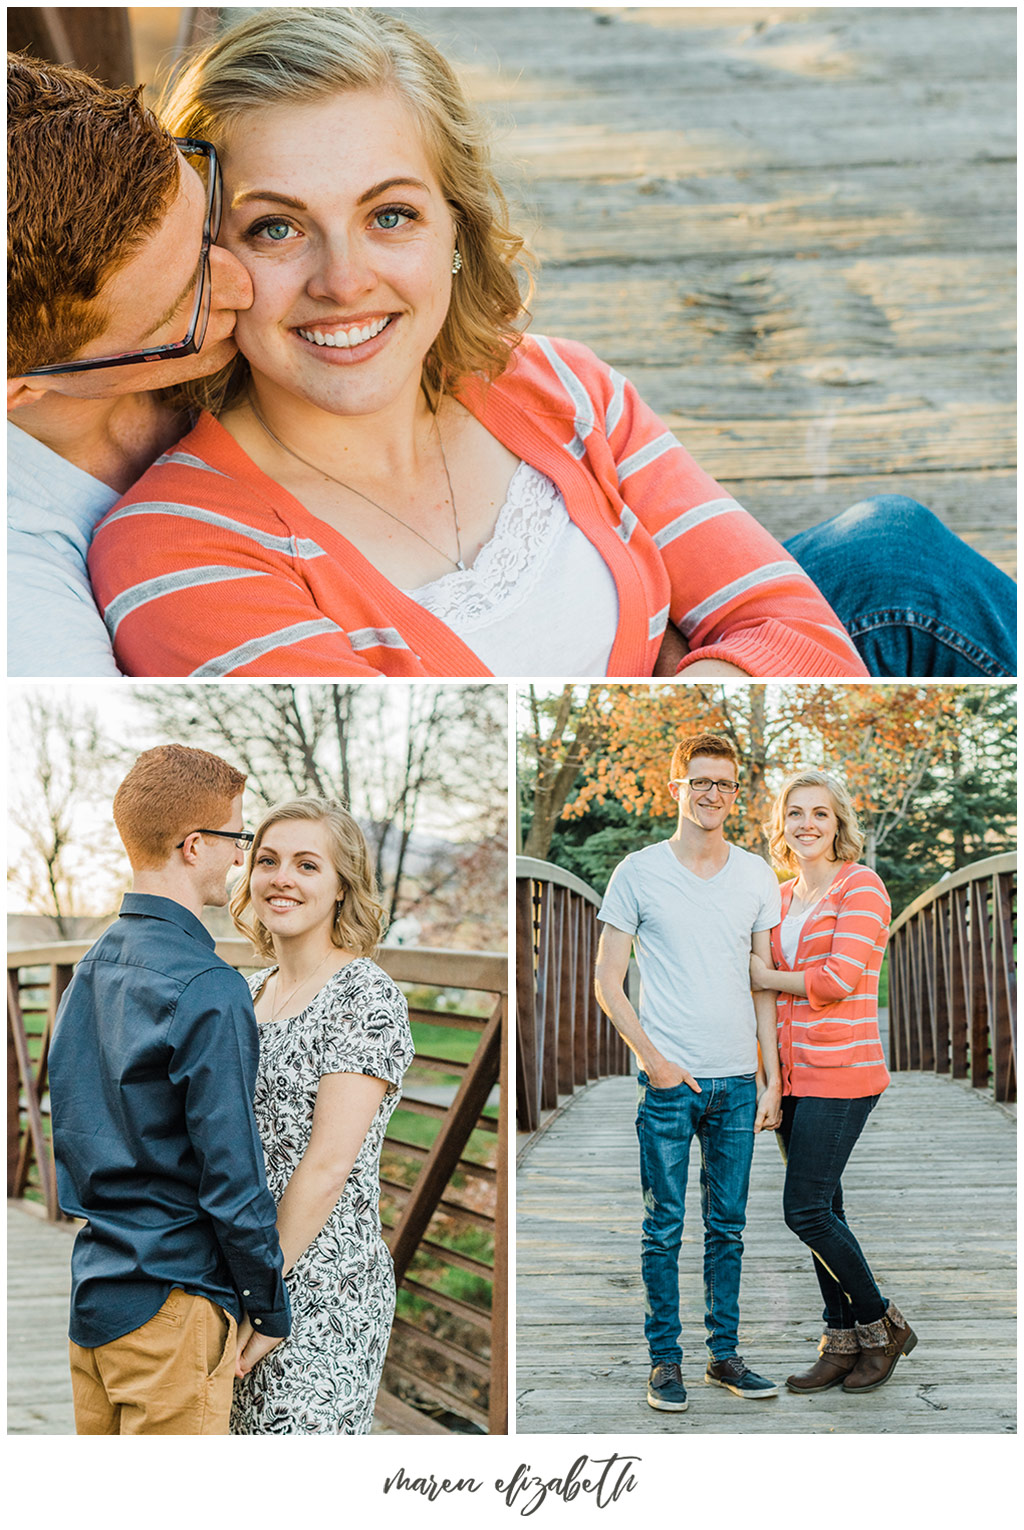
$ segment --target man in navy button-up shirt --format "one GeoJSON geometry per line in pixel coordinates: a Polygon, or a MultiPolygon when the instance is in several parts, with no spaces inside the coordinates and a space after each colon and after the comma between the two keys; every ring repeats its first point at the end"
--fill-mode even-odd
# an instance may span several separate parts
{"type": "Polygon", "coordinates": [[[258,1057],[257,1028],[247,983],[219,957],[199,917],[202,906],[227,903],[226,877],[243,854],[242,773],[206,752],[170,744],[142,754],[115,796],[114,817],[134,868],[134,889],[123,901],[119,918],[82,959],[60,1007],[49,1066],[54,1147],[60,1203],[66,1213],[87,1219],[73,1249],[70,1339],[78,1433],[226,1433],[234,1367],[234,1325],[245,1310],[259,1335],[278,1341],[289,1333],[290,1316],[275,1218],[251,1103],[258,1057]]]}

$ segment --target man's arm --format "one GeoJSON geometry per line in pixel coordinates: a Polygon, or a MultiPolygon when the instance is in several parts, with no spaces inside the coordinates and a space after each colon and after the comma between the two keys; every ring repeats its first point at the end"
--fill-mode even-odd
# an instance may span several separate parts
{"type": "Polygon", "coordinates": [[[263,1154],[251,1104],[258,1053],[256,1024],[244,980],[230,968],[208,970],[188,984],[179,998],[170,1034],[174,1052],[169,1072],[173,1082],[185,1085],[186,1128],[200,1168],[198,1200],[208,1216],[247,1313],[260,1335],[281,1339],[290,1333],[290,1306],[282,1275],[282,1256],[276,1225],[276,1207],[266,1182],[263,1154]]]}
{"type": "Polygon", "coordinates": [[[701,1093],[699,1085],[687,1070],[665,1059],[642,1029],[638,1017],[625,992],[625,982],[633,939],[632,935],[606,923],[602,926],[595,971],[595,989],[598,1002],[609,1017],[655,1088],[673,1088],[683,1081],[695,1092],[701,1093]]]}
{"type": "MultiPolygon", "coordinates": [[[[762,990],[753,993],[760,1062],[757,1081],[758,1098],[754,1129],[755,1133],[764,1129],[773,1130],[781,1123],[781,1076],[777,1043],[777,1013],[774,993],[762,990]]],[[[771,942],[769,929],[751,933],[751,952],[767,964],[771,961],[771,942]]]]}
{"type": "Polygon", "coordinates": [[[785,972],[774,968],[770,963],[770,953],[767,961],[753,951],[750,962],[750,977],[752,990],[756,996],[760,992],[783,992],[804,998],[807,992],[804,972],[785,972]]]}

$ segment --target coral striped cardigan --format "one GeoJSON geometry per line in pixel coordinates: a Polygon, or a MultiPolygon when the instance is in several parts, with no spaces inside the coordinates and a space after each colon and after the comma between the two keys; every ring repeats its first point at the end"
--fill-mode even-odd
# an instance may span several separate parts
{"type": "MultiPolygon", "coordinates": [[[[203,415],[193,431],[155,463],[100,523],[89,555],[90,577],[121,668],[128,674],[154,676],[487,676],[487,667],[449,627],[388,581],[345,537],[266,476],[211,415],[203,415]]],[[[500,443],[556,482],[570,515],[605,560],[617,588],[619,617],[608,668],[610,676],[650,676],[670,615],[691,646],[681,671],[701,657],[727,660],[753,676],[860,677],[867,672],[837,617],[798,565],[767,532],[700,468],[624,379],[578,343],[526,336],[503,374],[489,386],[474,377],[461,385],[459,399],[500,443]]]]}
{"type": "MultiPolygon", "coordinates": [[[[779,925],[772,930],[772,951],[776,969],[804,973],[808,997],[779,993],[777,1000],[779,1046],[784,1095],[855,1099],[881,1093],[890,1081],[879,1036],[877,1014],[879,975],[888,933],[891,905],[882,880],[865,865],[844,863],[802,929],[793,968],[782,954],[779,925]]],[[[796,880],[782,885],[782,918],[787,916],[796,880]]]]}

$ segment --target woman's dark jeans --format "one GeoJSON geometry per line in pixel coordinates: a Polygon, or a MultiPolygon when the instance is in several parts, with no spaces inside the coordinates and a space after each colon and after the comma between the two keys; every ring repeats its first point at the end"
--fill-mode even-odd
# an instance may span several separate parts
{"type": "Polygon", "coordinates": [[[884,495],[865,499],[830,520],[788,539],[783,545],[816,584],[849,633],[869,672],[874,676],[992,677],[1017,675],[1016,586],[1008,576],[947,529],[929,510],[903,495],[884,495]]]}
{"type": "Polygon", "coordinates": [[[851,1329],[855,1323],[867,1324],[881,1319],[887,1307],[860,1247],[845,1219],[840,1178],[878,1096],[850,1099],[786,1096],[782,1103],[782,1121],[778,1135],[786,1166],[783,1206],[786,1225],[812,1250],[814,1268],[824,1301],[823,1319],[830,1329],[851,1329]]]}

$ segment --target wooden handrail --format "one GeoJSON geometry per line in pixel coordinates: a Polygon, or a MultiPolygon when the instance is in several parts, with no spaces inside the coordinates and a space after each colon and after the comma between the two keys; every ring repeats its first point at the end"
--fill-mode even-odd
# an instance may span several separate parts
{"type": "Polygon", "coordinates": [[[516,858],[517,1118],[520,1129],[533,1135],[563,1098],[597,1078],[632,1072],[632,1057],[609,1019],[598,1006],[592,985],[598,938],[597,910],[602,900],[593,888],[562,868],[530,857],[516,858]]]}
{"type": "Polygon", "coordinates": [[[889,987],[890,1068],[894,1071],[927,1070],[969,1080],[973,1087],[992,1092],[996,1100],[1007,1103],[1016,1099],[1016,1034],[1015,937],[1016,854],[992,856],[957,871],[926,890],[891,924],[888,962],[889,987]]]}
{"type": "Polygon", "coordinates": [[[1016,872],[1017,862],[1016,852],[1009,852],[980,860],[949,874],[934,884],[903,910],[890,926],[890,938],[908,922],[936,900],[956,889],[985,877],[1016,872]]]}
{"type": "MultiPolygon", "coordinates": [[[[475,1048],[468,1061],[446,1061],[434,1045],[424,1060],[431,1072],[447,1072],[459,1082],[451,1105],[418,1098],[416,1082],[408,1083],[399,1108],[439,1124],[431,1146],[408,1146],[389,1131],[385,1145],[396,1171],[384,1175],[384,1196],[396,1220],[387,1234],[399,1283],[427,1312],[413,1308],[395,1323],[383,1383],[401,1387],[403,1396],[458,1414],[493,1433],[507,1433],[508,1085],[504,1060],[509,960],[502,954],[405,947],[381,950],[378,963],[396,981],[422,989],[459,990],[486,1001],[486,1014],[472,1015],[473,1002],[463,1002],[457,1011],[426,1008],[419,998],[412,1019],[449,1028],[461,1045],[475,1048]],[[453,1268],[468,1271],[491,1285],[490,1308],[467,1306],[439,1285],[453,1268]],[[449,1363],[435,1380],[413,1361],[420,1354],[446,1355],[449,1363]],[[451,1246],[467,1228],[476,1230],[472,1257],[451,1246]],[[483,1114],[496,1084],[499,1091],[498,1118],[483,1114]],[[464,1175],[470,1177],[472,1193],[459,1189],[464,1175]],[[482,1233],[494,1254],[478,1247],[482,1233]],[[467,1151],[490,1161],[475,1164],[467,1151]]],[[[40,1196],[50,1220],[61,1220],[48,1130],[47,1057],[58,1005],[76,965],[93,941],[59,941],[17,948],[8,953],[8,1196],[40,1196]],[[38,1024],[26,1028],[26,1012],[40,1018],[38,1024]]],[[[254,969],[265,964],[242,938],[217,941],[217,954],[237,968],[254,969]]],[[[384,1412],[391,1403],[408,1425],[420,1415],[382,1392],[384,1412]]],[[[442,1426],[424,1421],[424,1430],[435,1433],[442,1426]]]]}

